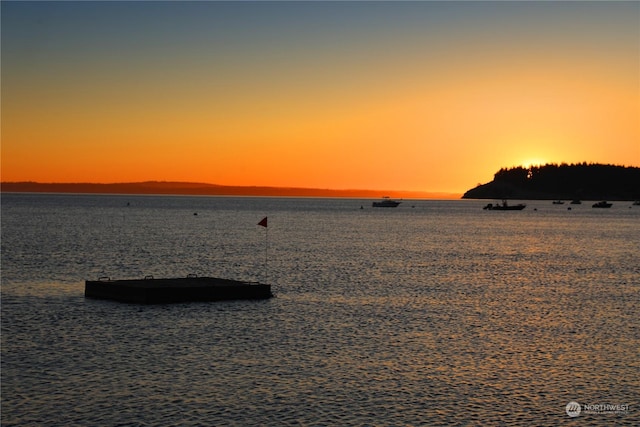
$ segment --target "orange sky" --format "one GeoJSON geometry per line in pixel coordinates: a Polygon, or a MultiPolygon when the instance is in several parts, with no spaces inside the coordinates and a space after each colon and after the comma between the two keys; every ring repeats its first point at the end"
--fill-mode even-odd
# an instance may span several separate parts
{"type": "Polygon", "coordinates": [[[78,182],[187,181],[221,184],[350,189],[387,189],[461,193],[479,183],[490,181],[499,168],[531,163],[589,161],[640,167],[640,3],[500,3],[224,3],[212,2],[2,3],[2,181],[78,182]]]}

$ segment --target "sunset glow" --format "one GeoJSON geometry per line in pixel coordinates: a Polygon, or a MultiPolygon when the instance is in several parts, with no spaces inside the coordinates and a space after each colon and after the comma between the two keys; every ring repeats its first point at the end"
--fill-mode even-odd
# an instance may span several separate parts
{"type": "Polygon", "coordinates": [[[557,162],[593,162],[640,166],[640,3],[634,2],[371,2],[259,2],[2,2],[2,181],[79,182],[187,181],[231,185],[249,185],[348,189],[387,189],[460,193],[491,178],[500,167],[557,162]]]}

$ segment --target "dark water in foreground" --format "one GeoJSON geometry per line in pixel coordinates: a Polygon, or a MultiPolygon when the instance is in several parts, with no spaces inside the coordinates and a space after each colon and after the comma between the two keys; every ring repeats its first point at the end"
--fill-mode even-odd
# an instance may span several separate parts
{"type": "Polygon", "coordinates": [[[418,425],[640,425],[640,208],[621,201],[608,210],[591,209],[591,204],[554,206],[545,201],[533,202],[522,212],[482,211],[483,201],[407,201],[395,209],[371,209],[370,201],[358,200],[4,194],[2,198],[2,425],[109,426],[418,425]],[[277,297],[267,301],[142,306],[83,299],[83,280],[100,277],[185,276],[190,273],[270,282],[277,297]],[[617,411],[584,406],[578,418],[569,417],[564,408],[572,400],[584,405],[628,405],[617,411]],[[268,214],[269,265],[265,272],[265,229],[255,224],[268,214]]]}

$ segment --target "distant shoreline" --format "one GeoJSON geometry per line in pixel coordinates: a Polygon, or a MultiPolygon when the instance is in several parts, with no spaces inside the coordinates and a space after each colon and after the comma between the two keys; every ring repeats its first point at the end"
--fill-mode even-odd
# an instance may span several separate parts
{"type": "Polygon", "coordinates": [[[380,190],[366,190],[350,189],[346,190],[256,186],[229,186],[201,183],[153,181],[145,182],[123,183],[50,183],[28,182],[0,182],[0,193],[65,193],[88,194],[175,195],[226,196],[291,197],[360,198],[380,198],[384,196],[395,198],[420,199],[461,199],[462,193],[426,192],[395,190],[384,191],[380,190]]]}

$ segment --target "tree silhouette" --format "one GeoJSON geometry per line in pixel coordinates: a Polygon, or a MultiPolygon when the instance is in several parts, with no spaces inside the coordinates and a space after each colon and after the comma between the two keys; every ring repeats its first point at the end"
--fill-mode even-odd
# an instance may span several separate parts
{"type": "Polygon", "coordinates": [[[560,163],[562,164],[551,163],[539,166],[502,168],[494,174],[494,180],[490,183],[478,186],[464,194],[463,198],[508,198],[531,199],[572,199],[577,198],[590,199],[635,200],[640,199],[640,168],[583,162],[574,164],[560,163]]]}

